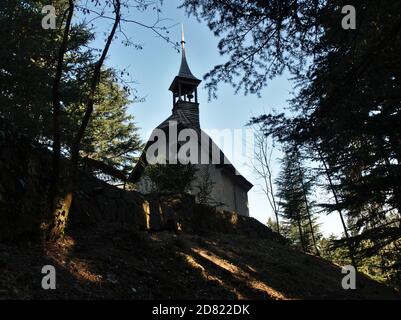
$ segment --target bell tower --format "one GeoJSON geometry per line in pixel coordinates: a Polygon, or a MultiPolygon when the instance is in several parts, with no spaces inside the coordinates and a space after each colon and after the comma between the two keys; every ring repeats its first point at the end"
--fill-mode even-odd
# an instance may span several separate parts
{"type": "Polygon", "coordinates": [[[179,110],[185,113],[189,118],[193,120],[199,124],[198,96],[197,92],[197,88],[201,81],[194,76],[190,70],[187,61],[186,57],[185,46],[184,31],[182,26],[181,45],[181,51],[182,55],[181,59],[181,63],[178,75],[175,77],[170,86],[169,89],[173,94],[173,114],[179,110]]]}

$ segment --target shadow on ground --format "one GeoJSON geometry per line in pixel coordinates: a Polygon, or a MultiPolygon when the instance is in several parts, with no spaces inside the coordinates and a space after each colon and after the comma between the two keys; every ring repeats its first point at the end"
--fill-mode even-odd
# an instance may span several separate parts
{"type": "Polygon", "coordinates": [[[275,299],[400,299],[394,290],[360,275],[357,280],[357,290],[344,290],[341,286],[342,273],[339,267],[315,257],[304,254],[272,240],[250,238],[242,235],[210,234],[202,236],[187,234],[175,234],[167,232],[150,233],[146,231],[139,231],[127,225],[110,223],[72,230],[68,236],[53,244],[0,244],[0,299],[275,299]],[[54,265],[57,272],[57,290],[42,290],[41,285],[42,276],[41,267],[48,264],[54,265]]]}

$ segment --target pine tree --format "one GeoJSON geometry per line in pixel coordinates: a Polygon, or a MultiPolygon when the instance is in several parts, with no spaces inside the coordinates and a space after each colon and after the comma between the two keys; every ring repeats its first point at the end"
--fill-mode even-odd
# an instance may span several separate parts
{"type": "MultiPolygon", "coordinates": [[[[127,174],[132,167],[133,160],[142,145],[133,116],[128,114],[128,105],[131,103],[129,93],[114,80],[116,72],[112,69],[102,71],[102,80],[98,87],[93,115],[82,141],[81,145],[80,156],[84,158],[88,157],[92,159],[100,161],[118,169],[127,174]]],[[[66,109],[66,115],[68,124],[65,131],[68,140],[66,145],[70,145],[73,134],[77,131],[79,121],[82,117],[85,107],[81,104],[69,104],[66,109]]]]}
{"type": "Polygon", "coordinates": [[[285,154],[282,160],[282,169],[279,176],[276,181],[278,189],[278,197],[280,200],[281,215],[284,221],[284,228],[283,232],[285,236],[291,240],[293,244],[301,248],[306,252],[313,252],[319,254],[316,242],[316,237],[318,233],[318,229],[309,199],[311,188],[311,184],[306,179],[305,171],[302,167],[301,155],[298,149],[294,147],[286,147],[285,154]]]}
{"type": "MultiPolygon", "coordinates": [[[[53,138],[52,121],[52,87],[55,74],[56,58],[64,30],[59,24],[55,30],[41,28],[42,13],[41,8],[49,3],[41,0],[4,0],[0,8],[0,41],[7,50],[0,50],[0,116],[29,138],[51,148],[53,138]]],[[[130,103],[130,89],[118,81],[117,70],[110,68],[102,68],[100,83],[97,90],[93,115],[84,136],[80,156],[102,161],[126,172],[141,144],[133,116],[128,114],[127,108],[130,103]]],[[[77,129],[83,114],[83,104],[88,98],[91,71],[96,59],[95,53],[88,48],[90,41],[94,39],[94,33],[82,24],[72,25],[68,40],[68,53],[65,58],[60,86],[61,111],[60,115],[61,137],[61,145],[64,156],[69,156],[73,135],[77,129]]],[[[68,6],[68,0],[51,1],[57,12],[64,12],[68,6]]],[[[64,19],[55,19],[60,23],[64,19]]]]}

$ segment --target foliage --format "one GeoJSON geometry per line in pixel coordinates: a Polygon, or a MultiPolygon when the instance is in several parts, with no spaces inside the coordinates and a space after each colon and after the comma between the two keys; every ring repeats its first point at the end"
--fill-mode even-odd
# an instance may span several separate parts
{"type": "Polygon", "coordinates": [[[213,189],[215,183],[212,181],[208,167],[207,165],[206,168],[206,172],[204,172],[198,177],[197,182],[196,188],[198,189],[197,196],[198,200],[200,204],[214,204],[212,203],[216,201],[211,196],[213,189]]]}
{"type": "MultiPolygon", "coordinates": [[[[1,115],[25,134],[37,140],[49,137],[51,128],[49,119],[51,115],[51,89],[55,71],[56,51],[62,35],[60,28],[53,30],[46,30],[41,27],[41,8],[45,5],[45,1],[20,1],[5,0],[0,7],[0,26],[2,31],[0,38],[3,47],[8,49],[0,51],[0,71],[1,93],[0,97],[1,115]]],[[[68,48],[69,57],[66,67],[67,73],[80,66],[80,61],[91,59],[91,54],[88,50],[81,51],[79,43],[86,44],[92,36],[86,31],[78,26],[71,31],[71,44],[68,48]]],[[[77,95],[77,86],[67,79],[63,79],[63,84],[61,89],[64,99],[63,104],[69,104],[77,95]]],[[[58,0],[54,4],[57,10],[64,11],[67,1],[58,0]]]]}
{"type": "Polygon", "coordinates": [[[321,257],[325,259],[341,266],[350,265],[351,265],[351,262],[349,258],[349,253],[346,247],[334,247],[334,244],[337,239],[335,235],[331,235],[328,237],[322,237],[319,242],[319,247],[321,255],[321,257]]]}
{"type": "Polygon", "coordinates": [[[192,182],[193,182],[195,178],[196,170],[195,166],[189,163],[190,164],[160,164],[148,165],[145,170],[144,176],[149,178],[153,182],[154,191],[159,192],[166,192],[183,193],[188,191],[192,182]]]}
{"type": "Polygon", "coordinates": [[[328,213],[338,212],[343,221],[344,238],[336,241],[336,245],[347,245],[347,250],[364,271],[368,262],[378,266],[382,275],[391,274],[388,279],[399,279],[400,262],[401,218],[401,119],[400,115],[401,101],[401,3],[397,1],[365,1],[361,0],[345,1],[270,1],[248,0],[243,1],[213,0],[184,0],[183,5],[188,13],[207,21],[210,29],[221,39],[219,45],[220,52],[230,58],[225,64],[219,65],[206,75],[211,93],[215,93],[218,82],[229,82],[237,89],[244,89],[246,93],[259,93],[269,80],[286,69],[294,76],[296,91],[288,113],[263,115],[253,119],[253,123],[262,124],[265,133],[283,144],[295,145],[307,151],[310,159],[319,170],[315,170],[317,176],[323,174],[327,181],[325,186],[333,196],[332,201],[318,204],[328,213]],[[357,15],[357,30],[343,30],[341,24],[343,16],[341,9],[346,5],[354,5],[357,15]]]}
{"type": "MultiPolygon", "coordinates": [[[[132,167],[132,162],[138,151],[142,146],[134,121],[134,117],[127,112],[128,106],[131,102],[129,99],[129,93],[116,83],[114,70],[109,69],[102,72],[102,82],[99,84],[96,95],[96,106],[81,145],[80,153],[81,157],[88,157],[92,159],[98,160],[121,170],[127,174],[132,167]]],[[[77,105],[72,104],[66,108],[69,123],[69,130],[66,134],[70,142],[75,131],[84,111],[84,104],[77,105]]]]}
{"type": "MultiPolygon", "coordinates": [[[[62,40],[63,26],[63,18],[56,19],[58,24],[55,30],[46,30],[41,27],[42,14],[40,9],[48,3],[44,1],[22,0],[5,0],[5,4],[0,6],[0,27],[3,31],[0,35],[1,44],[8,50],[0,50],[0,80],[1,86],[0,102],[1,106],[0,115],[8,122],[14,125],[23,134],[47,146],[51,146],[52,136],[52,88],[57,58],[57,51],[62,40]]],[[[120,81],[117,70],[108,68],[103,70],[98,90],[96,94],[95,111],[84,137],[81,156],[89,156],[107,163],[123,170],[127,170],[128,161],[133,159],[133,155],[141,146],[133,116],[129,115],[127,108],[130,102],[130,88],[120,81]]],[[[82,117],[83,107],[89,92],[90,77],[97,56],[96,51],[89,48],[90,43],[94,38],[94,33],[83,24],[74,24],[70,33],[63,69],[60,89],[61,105],[61,137],[62,149],[65,155],[69,155],[73,134],[77,128],[82,117]]],[[[52,2],[58,12],[65,12],[68,4],[67,0],[58,0],[52,2]]]]}
{"type": "Polygon", "coordinates": [[[316,54],[316,43],[322,35],[321,22],[327,1],[305,0],[294,1],[290,0],[274,1],[248,0],[183,0],[181,7],[185,8],[187,13],[205,21],[216,36],[221,38],[218,46],[220,54],[230,57],[225,63],[216,66],[205,76],[210,96],[216,96],[218,83],[225,82],[232,84],[237,91],[243,89],[245,93],[259,93],[266,84],[267,80],[282,73],[286,67],[294,73],[301,72],[311,55],[316,54]]]}
{"type": "Polygon", "coordinates": [[[319,232],[309,199],[311,188],[311,180],[307,181],[305,175],[305,171],[301,163],[301,156],[299,151],[295,148],[286,148],[285,155],[282,161],[282,169],[276,182],[278,189],[278,194],[280,209],[280,214],[283,220],[281,227],[283,236],[290,240],[292,244],[301,248],[307,252],[312,252],[316,249],[314,241],[319,232]]]}

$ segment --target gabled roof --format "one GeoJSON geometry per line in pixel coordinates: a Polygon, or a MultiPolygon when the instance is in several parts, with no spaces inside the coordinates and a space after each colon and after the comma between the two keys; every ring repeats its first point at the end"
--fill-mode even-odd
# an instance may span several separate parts
{"type": "MultiPolygon", "coordinates": [[[[204,131],[200,129],[199,122],[199,118],[195,117],[198,121],[196,122],[188,116],[188,109],[182,109],[177,107],[173,109],[172,115],[170,116],[158,126],[154,129],[169,130],[169,122],[174,121],[176,122],[179,130],[184,129],[192,129],[196,132],[198,139],[198,145],[206,151],[209,156],[209,163],[213,164],[226,170],[235,177],[235,180],[241,184],[247,191],[252,188],[253,185],[241,175],[238,172],[221,150],[214,142],[204,131]],[[218,159],[211,159],[218,153],[218,159]],[[209,150],[205,150],[205,146],[209,146],[209,150]]],[[[173,91],[178,89],[178,85],[180,85],[181,93],[184,94],[193,90],[193,86],[197,86],[201,81],[194,76],[190,70],[186,59],[184,33],[182,28],[182,38],[181,42],[182,50],[182,56],[180,69],[178,74],[174,79],[170,86],[169,90],[173,91]]],[[[148,164],[146,157],[147,148],[155,142],[148,140],[138,162],[131,173],[128,179],[129,181],[134,182],[139,180],[144,170],[148,164]]]]}
{"type": "MultiPolygon", "coordinates": [[[[158,126],[154,129],[168,130],[170,121],[176,121],[180,129],[193,129],[197,133],[198,141],[198,145],[202,148],[209,145],[209,150],[204,150],[209,153],[209,160],[212,165],[212,158],[213,154],[210,150],[218,150],[219,157],[217,166],[227,170],[228,172],[232,173],[239,182],[248,192],[253,186],[253,184],[240,174],[227,158],[223,152],[206,133],[188,118],[182,110],[177,110],[158,126]]],[[[137,182],[140,178],[144,170],[148,164],[146,158],[146,152],[148,148],[154,141],[148,141],[144,149],[139,161],[133,170],[129,177],[129,181],[133,182],[137,182]]]]}

